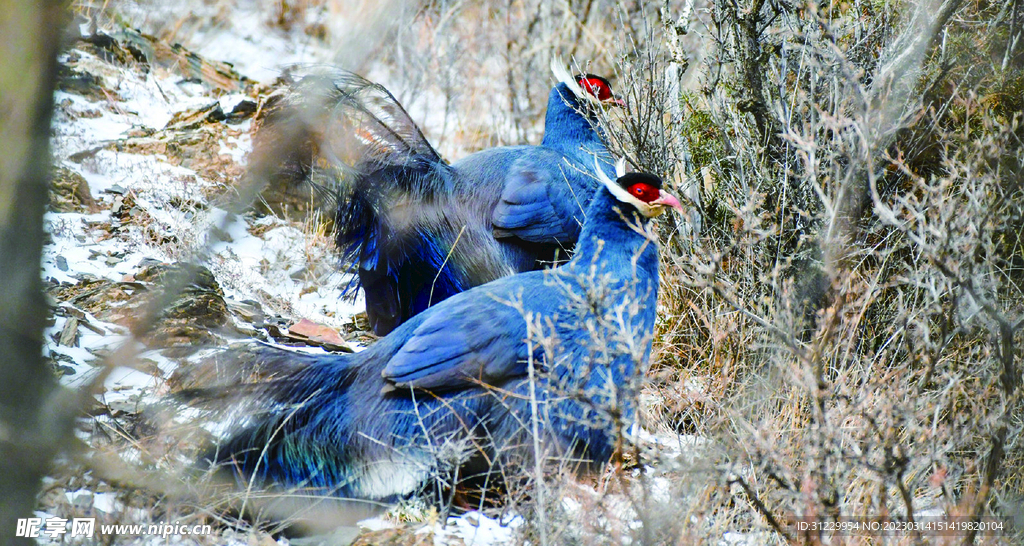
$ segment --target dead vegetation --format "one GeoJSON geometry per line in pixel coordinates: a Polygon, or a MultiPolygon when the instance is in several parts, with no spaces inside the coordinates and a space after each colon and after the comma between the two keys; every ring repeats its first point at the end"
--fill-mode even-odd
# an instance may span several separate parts
{"type": "MultiPolygon", "coordinates": [[[[688,156],[687,174],[698,190],[703,229],[692,242],[667,245],[665,316],[661,324],[662,360],[656,367],[662,393],[698,377],[707,388],[705,405],[684,404],[666,418],[680,430],[698,430],[716,440],[700,511],[732,519],[735,528],[769,532],[778,540],[835,543],[868,541],[868,537],[797,533],[792,523],[801,517],[929,519],[940,516],[1018,520],[1020,498],[1021,366],[1020,232],[1024,153],[1020,113],[1002,97],[1024,81],[1024,52],[1013,45],[1021,27],[1015,4],[963,5],[957,2],[820,5],[760,2],[744,7],[722,1],[704,12],[709,51],[700,89],[679,95],[680,112],[664,106],[659,113],[684,141],[654,156],[688,156]]],[[[963,532],[945,539],[957,543],[1009,540],[963,532]]],[[[658,101],[663,89],[656,78],[634,84],[658,101]]],[[[899,537],[907,542],[939,539],[926,533],[899,537]]],[[[663,54],[656,59],[667,67],[672,58],[663,54]]]]}
{"type": "MultiPolygon", "coordinates": [[[[657,4],[596,1],[432,4],[413,10],[401,1],[392,22],[368,15],[361,30],[381,31],[359,58],[341,56],[353,68],[384,65],[392,78],[384,82],[423,124],[431,139],[447,157],[498,144],[535,142],[550,81],[546,69],[550,54],[575,55],[589,71],[609,75],[630,106],[606,121],[611,141],[637,168],[659,173],[691,201],[691,214],[662,226],[663,258],[660,315],[648,383],[639,396],[645,429],[663,434],[627,447],[620,464],[589,480],[569,479],[555,467],[527,476],[505,506],[528,516],[518,540],[538,544],[666,544],[717,543],[737,532],[746,543],[1009,543],[1020,535],[835,535],[795,531],[800,517],[926,520],[933,518],[995,519],[1021,527],[1024,471],[1021,350],[1024,309],[1021,234],[1024,227],[1024,130],[1021,115],[1024,92],[1024,7],[1018,2],[901,1],[822,3],[669,1],[657,4]],[[440,103],[443,115],[427,115],[440,103]]],[[[199,124],[130,139],[118,148],[135,153],[166,153],[229,185],[238,177],[203,134],[208,112],[196,112],[199,124]]],[[[313,40],[346,44],[329,17],[358,2],[277,2],[268,20],[284,29],[299,27],[313,40]]],[[[184,15],[150,32],[179,41],[211,22],[184,15]]],[[[412,544],[424,540],[406,529],[363,536],[362,543],[412,544]]],[[[88,210],[74,177],[64,176],[58,206],[88,210]]],[[[104,434],[108,443],[138,446],[153,432],[135,428],[104,434]]],[[[188,506],[211,520],[225,517],[219,506],[188,506]]],[[[102,426],[126,429],[116,408],[102,426]]],[[[310,222],[305,231],[323,238],[323,222],[310,222]]],[[[126,45],[120,62],[139,62],[126,45]]],[[[216,139],[233,130],[220,122],[216,139]]],[[[100,20],[106,12],[79,8],[100,20]]],[[[94,87],[80,78],[66,84],[94,87]]]]}

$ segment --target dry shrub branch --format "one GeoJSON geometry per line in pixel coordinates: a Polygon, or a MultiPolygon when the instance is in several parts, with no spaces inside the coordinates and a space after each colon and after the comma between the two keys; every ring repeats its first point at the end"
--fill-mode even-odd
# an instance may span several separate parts
{"type": "MultiPolygon", "coordinates": [[[[667,6],[647,45],[622,57],[622,74],[656,73],[628,80],[630,90],[659,108],[659,122],[671,136],[651,145],[629,122],[619,125],[623,149],[644,167],[673,163],[687,172],[676,179],[695,189],[696,237],[683,243],[682,231],[666,234],[664,311],[657,342],[662,344],[654,375],[660,405],[651,414],[682,432],[707,432],[715,441],[712,469],[702,473],[705,533],[717,529],[724,518],[736,529],[767,530],[776,538],[837,543],[866,537],[800,535],[790,526],[796,516],[918,519],[942,516],[1019,520],[1022,427],[1021,350],[1024,301],[1021,295],[1024,159],[1019,98],[1024,87],[1024,61],[1017,4],[947,2],[752,3],[718,2],[695,10],[685,25],[671,15],[687,13],[687,5],[667,6]],[[697,90],[675,84],[679,28],[704,38],[697,90]],[[696,377],[704,387],[703,397],[678,395],[696,377]]],[[[949,539],[961,543],[1004,539],[966,532],[949,539]]]]}

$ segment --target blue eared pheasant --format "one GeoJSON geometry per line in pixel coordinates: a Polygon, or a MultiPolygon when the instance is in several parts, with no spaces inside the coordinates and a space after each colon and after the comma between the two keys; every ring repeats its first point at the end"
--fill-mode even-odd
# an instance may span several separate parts
{"type": "Polygon", "coordinates": [[[670,207],[680,209],[679,201],[661,189],[661,180],[652,175],[631,172],[612,181],[599,172],[603,184],[588,209],[575,254],[569,262],[555,268],[511,275],[457,294],[415,316],[360,353],[308,355],[262,345],[255,354],[266,369],[286,370],[249,393],[261,406],[208,457],[211,463],[225,466],[243,483],[274,489],[303,488],[318,495],[388,503],[421,490],[439,475],[485,476],[531,459],[537,445],[548,455],[601,464],[608,461],[633,418],[636,387],[648,363],[654,327],[658,287],[658,248],[648,221],[670,207]]]}
{"type": "Polygon", "coordinates": [[[598,186],[594,171],[597,167],[610,177],[614,171],[596,119],[599,107],[618,104],[606,79],[589,74],[571,77],[559,63],[551,64],[560,81],[549,94],[543,142],[538,146],[508,146],[486,149],[449,164],[441,158],[395,98],[383,87],[344,71],[319,72],[299,80],[269,115],[256,146],[285,156],[283,172],[308,181],[335,200],[335,239],[345,261],[357,267],[358,283],[365,292],[367,313],[372,329],[380,336],[432,305],[464,290],[518,272],[533,270],[567,256],[579,236],[582,214],[598,186]],[[301,137],[282,143],[282,122],[302,124],[301,137]]]}

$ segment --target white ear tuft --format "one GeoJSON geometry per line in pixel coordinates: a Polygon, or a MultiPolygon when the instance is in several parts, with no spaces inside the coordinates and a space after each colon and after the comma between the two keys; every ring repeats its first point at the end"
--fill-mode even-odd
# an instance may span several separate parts
{"type": "MultiPolygon", "coordinates": [[[[595,171],[598,179],[619,202],[630,204],[634,206],[640,213],[647,217],[653,217],[660,213],[660,209],[655,209],[649,204],[641,201],[632,195],[625,189],[620,186],[617,181],[612,181],[604,172],[599,163],[595,154],[595,171]]],[[[624,157],[621,157],[616,160],[616,176],[621,177],[625,175],[625,166],[626,162],[624,157]]]]}
{"type": "Polygon", "coordinates": [[[626,173],[626,160],[624,156],[617,159],[615,165],[616,177],[623,177],[626,173]]]}
{"type": "Polygon", "coordinates": [[[605,186],[610,188],[614,188],[618,189],[617,183],[608,178],[603,169],[599,163],[598,156],[594,155],[595,172],[599,181],[605,186]]]}
{"type": "Polygon", "coordinates": [[[559,81],[567,86],[574,94],[578,98],[583,99],[587,98],[589,94],[585,93],[581,86],[570,74],[561,58],[557,56],[553,56],[550,65],[552,72],[559,81]]]}

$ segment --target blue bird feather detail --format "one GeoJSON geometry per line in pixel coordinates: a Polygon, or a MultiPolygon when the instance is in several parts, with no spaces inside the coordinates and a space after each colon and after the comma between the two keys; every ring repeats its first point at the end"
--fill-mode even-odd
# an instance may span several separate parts
{"type": "Polygon", "coordinates": [[[335,240],[345,262],[354,265],[358,276],[348,289],[363,288],[372,329],[381,336],[430,306],[467,289],[518,272],[539,269],[572,248],[578,238],[584,213],[597,188],[595,164],[609,177],[615,174],[596,119],[594,100],[577,96],[564,82],[554,86],[548,98],[544,141],[538,146],[510,146],[484,149],[449,165],[440,157],[396,99],[382,86],[338,69],[314,73],[298,81],[272,111],[257,138],[260,148],[285,155],[285,168],[335,197],[335,240]],[[290,123],[312,125],[291,143],[272,138],[278,128],[290,123]]]}
{"type": "Polygon", "coordinates": [[[574,257],[554,269],[516,274],[458,293],[418,314],[360,353],[309,355],[265,346],[256,353],[266,369],[281,370],[276,379],[258,386],[256,398],[265,406],[207,456],[211,462],[229,467],[241,481],[268,487],[303,487],[338,497],[390,502],[415,493],[447,469],[482,465],[484,474],[531,458],[531,395],[536,396],[542,444],[551,452],[599,465],[608,461],[634,418],[639,379],[648,365],[654,328],[658,286],[658,249],[647,225],[648,217],[679,203],[660,190],[660,180],[650,175],[623,175],[618,193],[602,188],[591,203],[574,257]],[[637,202],[626,189],[633,183],[653,185],[662,197],[650,203],[637,202]],[[537,372],[534,384],[528,379],[531,362],[537,372]]]}

